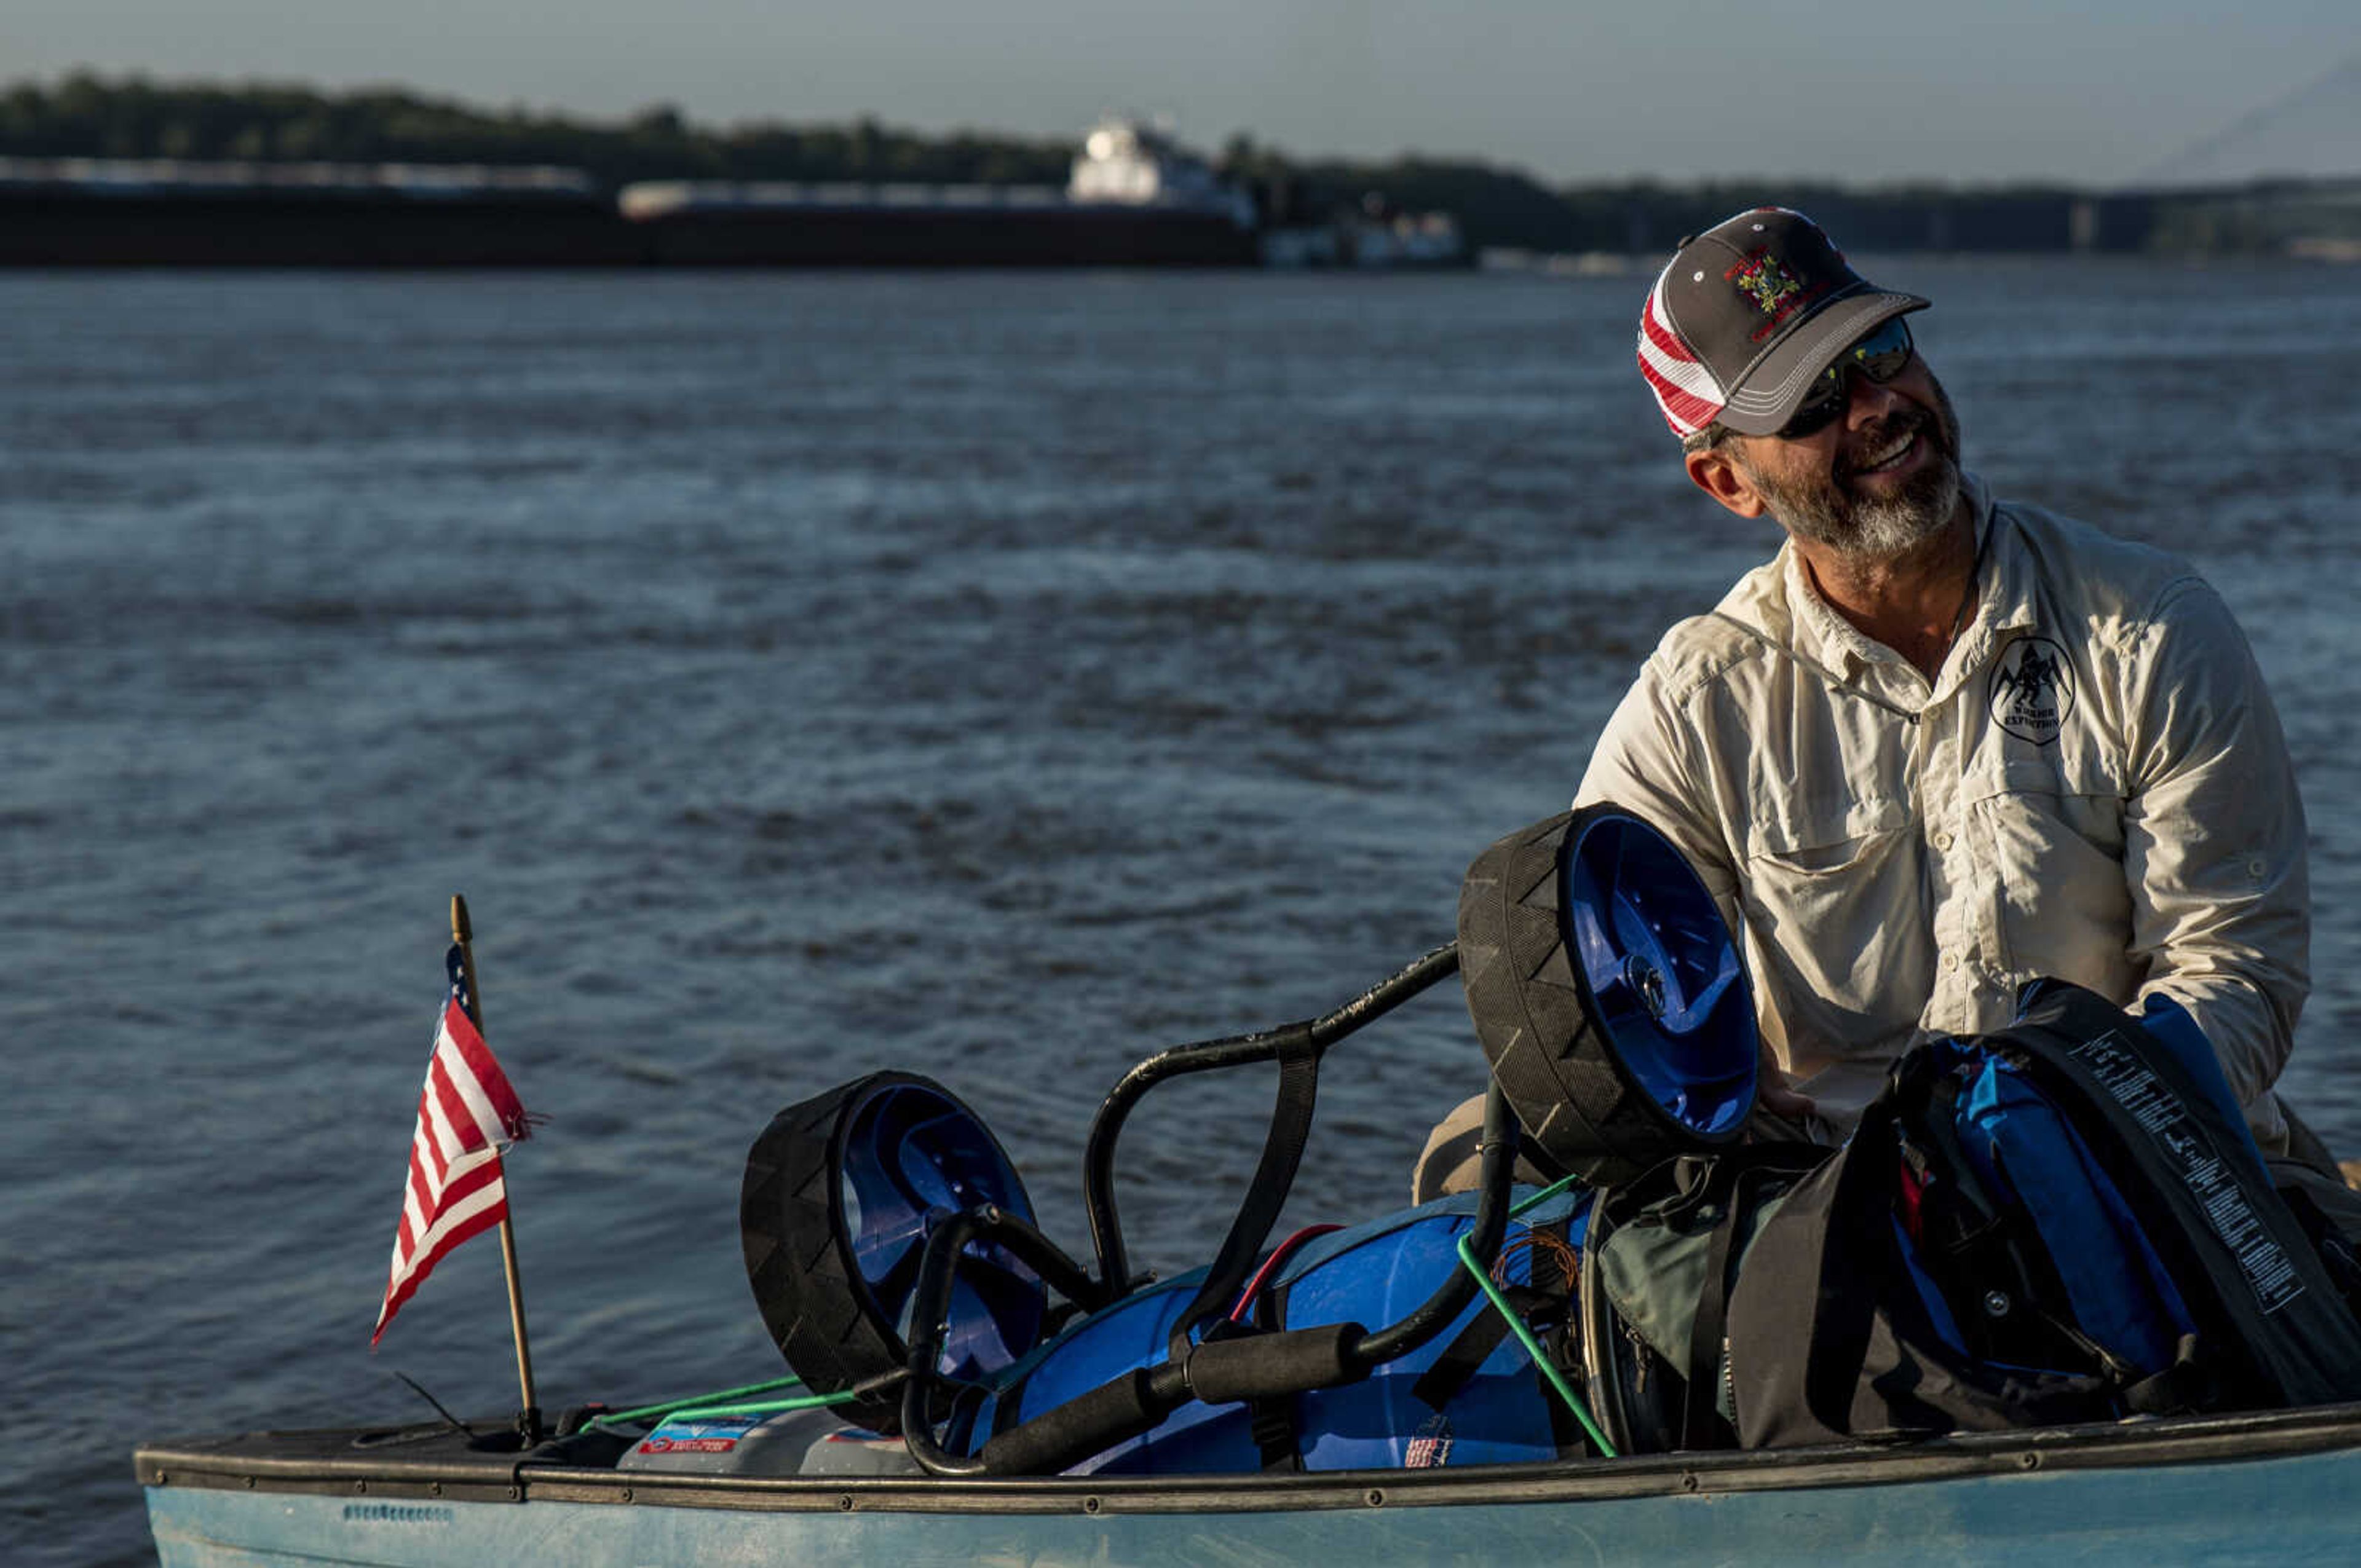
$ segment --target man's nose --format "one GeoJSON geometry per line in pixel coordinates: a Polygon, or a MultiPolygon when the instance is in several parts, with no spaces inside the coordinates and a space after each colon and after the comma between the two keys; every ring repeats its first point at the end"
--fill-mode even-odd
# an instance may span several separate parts
{"type": "Polygon", "coordinates": [[[1850,393],[1846,423],[1849,431],[1872,424],[1894,412],[1908,402],[1894,383],[1877,381],[1859,369],[1854,369],[1848,376],[1850,393]]]}

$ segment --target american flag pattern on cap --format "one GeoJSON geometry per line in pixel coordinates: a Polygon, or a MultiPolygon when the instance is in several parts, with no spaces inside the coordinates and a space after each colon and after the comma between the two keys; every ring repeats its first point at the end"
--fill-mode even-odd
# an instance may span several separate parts
{"type": "Polygon", "coordinates": [[[1666,284],[1679,260],[1677,257],[1660,274],[1644,307],[1638,336],[1638,365],[1675,434],[1685,438],[1705,428],[1719,416],[1727,401],[1727,391],[1673,324],[1666,299],[1666,284]]]}

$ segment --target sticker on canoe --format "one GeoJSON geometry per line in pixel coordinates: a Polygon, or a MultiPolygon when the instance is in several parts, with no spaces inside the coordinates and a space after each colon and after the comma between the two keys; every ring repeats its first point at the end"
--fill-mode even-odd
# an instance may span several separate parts
{"type": "Polygon", "coordinates": [[[759,1418],[742,1417],[712,1420],[661,1426],[639,1444],[635,1452],[641,1454],[693,1453],[719,1453],[731,1452],[758,1421],[759,1418]]]}
{"type": "Polygon", "coordinates": [[[1409,1468],[1438,1467],[1447,1464],[1454,1440],[1451,1424],[1445,1416],[1437,1414],[1427,1421],[1406,1446],[1403,1463],[1409,1468]]]}

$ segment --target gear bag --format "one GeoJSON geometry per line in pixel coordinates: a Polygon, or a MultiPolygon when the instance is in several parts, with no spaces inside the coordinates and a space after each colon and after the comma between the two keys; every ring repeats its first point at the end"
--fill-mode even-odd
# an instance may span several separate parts
{"type": "Polygon", "coordinates": [[[1785,1446],[1894,1431],[1929,1432],[2113,1420],[2127,1413],[2259,1408],[2361,1398],[2361,1329],[2294,1214],[2280,1201],[2208,1048],[2166,1038],[2081,987],[2043,981],[2026,989],[2011,1028],[1972,1042],[1932,1041],[1906,1054],[1844,1148],[1796,1184],[1761,1229],[1729,1301],[1729,1366],[1736,1424],[1744,1447],[1785,1446]]]}
{"type": "Polygon", "coordinates": [[[1772,1142],[1668,1158],[1632,1180],[1598,1190],[1592,1211],[1581,1280],[1584,1372],[1594,1410],[1620,1453],[1647,1453],[1734,1446],[1725,1335],[1730,1287],[1744,1267],[1752,1243],[1795,1184],[1835,1152],[1824,1146],[1801,1142],[1772,1142]]]}

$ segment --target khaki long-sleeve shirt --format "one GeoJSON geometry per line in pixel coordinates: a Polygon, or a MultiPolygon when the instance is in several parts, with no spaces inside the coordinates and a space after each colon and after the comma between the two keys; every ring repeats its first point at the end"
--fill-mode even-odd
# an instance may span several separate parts
{"type": "Polygon", "coordinates": [[[2037,510],[1993,500],[1971,477],[1967,490],[1979,527],[1979,603],[1932,685],[1903,657],[1858,633],[1818,597],[1791,547],[1740,581],[1716,609],[1670,630],[1601,734],[1576,803],[1614,800],[1666,831],[1741,929],[1767,1047],[1833,1120],[1849,1126],[1894,1057],[1926,1032],[1976,1034],[2005,1025],[2022,983],[2045,974],[2080,982],[2125,1005],[2160,991],[2185,1004],[2211,1039],[2265,1146],[2284,1147],[2287,1131],[2272,1093],[2308,987],[2309,899],[2304,819],[2278,717],[2246,641],[2223,601],[2181,561],[2037,510]]]}

